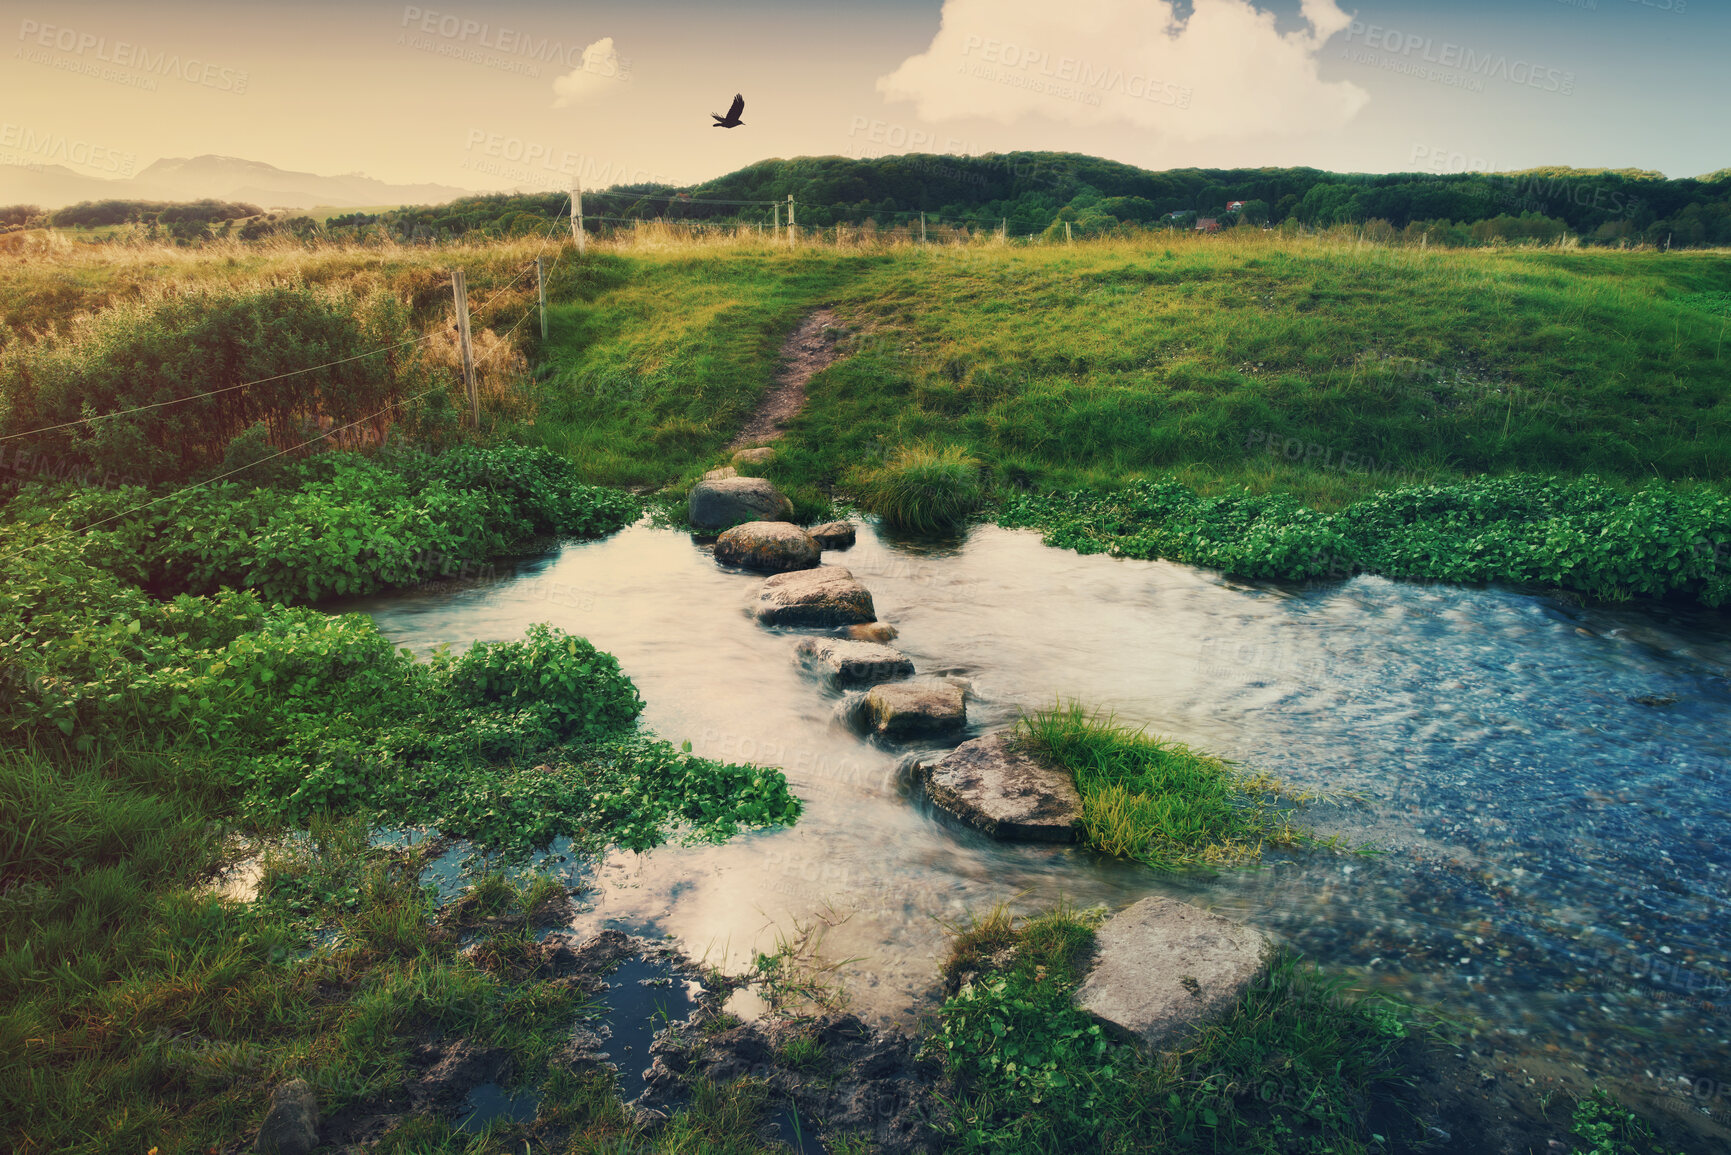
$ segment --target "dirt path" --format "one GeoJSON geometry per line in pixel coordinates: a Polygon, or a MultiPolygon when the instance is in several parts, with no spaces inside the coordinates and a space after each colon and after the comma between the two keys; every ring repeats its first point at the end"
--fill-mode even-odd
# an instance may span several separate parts
{"type": "Polygon", "coordinates": [[[809,314],[789,336],[781,351],[781,364],[771,388],[729,447],[733,450],[764,444],[782,435],[788,422],[803,407],[807,382],[812,376],[839,358],[835,342],[841,324],[833,311],[825,306],[809,314]]]}

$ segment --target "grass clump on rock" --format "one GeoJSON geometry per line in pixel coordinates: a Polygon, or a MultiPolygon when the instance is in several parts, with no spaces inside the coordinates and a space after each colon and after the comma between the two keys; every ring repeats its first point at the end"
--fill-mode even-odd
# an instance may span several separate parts
{"type": "Polygon", "coordinates": [[[1375,996],[1361,998],[1284,952],[1229,1013],[1183,1037],[1173,1051],[1158,1057],[1117,1039],[1075,1005],[1074,996],[1088,970],[1098,913],[1062,909],[1021,919],[1000,905],[965,926],[953,927],[952,953],[941,968],[951,990],[928,1046],[945,1067],[958,1092],[951,1131],[953,1150],[1003,1152],[1068,1151],[1155,1152],[1363,1152],[1372,1141],[1371,1117],[1406,1080],[1404,1054],[1413,1031],[1401,1007],[1375,996]]]}
{"type": "Polygon", "coordinates": [[[1073,703],[1025,716],[1017,728],[1028,742],[1073,777],[1083,804],[1084,841],[1104,853],[1140,861],[1159,869],[1240,864],[1257,860],[1266,845],[1293,847],[1319,844],[1315,835],[1294,823],[1278,803],[1304,801],[1267,775],[1241,775],[1228,762],[1125,726],[1073,703]]]}
{"type": "Polygon", "coordinates": [[[942,533],[956,530],[985,503],[985,488],[979,461],[957,446],[916,445],[898,450],[880,467],[860,472],[858,479],[863,505],[880,516],[889,528],[916,533],[942,533]]]}

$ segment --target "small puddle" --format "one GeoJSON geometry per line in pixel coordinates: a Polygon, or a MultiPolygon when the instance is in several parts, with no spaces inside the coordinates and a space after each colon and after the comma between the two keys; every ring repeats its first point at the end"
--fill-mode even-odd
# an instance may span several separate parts
{"type": "Polygon", "coordinates": [[[508,1092],[496,1083],[488,1082],[473,1087],[469,1092],[464,1105],[464,1116],[458,1127],[465,1132],[478,1133],[497,1120],[526,1124],[532,1122],[536,1115],[540,1098],[538,1092],[527,1089],[515,1092],[508,1092]]]}
{"type": "Polygon", "coordinates": [[[798,1112],[797,1108],[791,1105],[785,1105],[771,1119],[777,1130],[777,1137],[793,1151],[802,1155],[828,1155],[828,1149],[818,1137],[818,1128],[798,1112]]]}
{"type": "Polygon", "coordinates": [[[608,1055],[617,1068],[621,1097],[628,1102],[640,1096],[646,1087],[644,1073],[652,1061],[648,1050],[655,1037],[671,1023],[684,1020],[696,1009],[696,1002],[685,980],[665,961],[629,958],[608,976],[608,988],[603,997],[606,1008],[605,1020],[611,1031],[607,1046],[608,1055]]]}

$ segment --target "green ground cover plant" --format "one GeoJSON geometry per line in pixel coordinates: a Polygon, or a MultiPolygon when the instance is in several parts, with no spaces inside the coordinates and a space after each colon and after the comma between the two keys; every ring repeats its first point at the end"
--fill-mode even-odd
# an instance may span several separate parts
{"type": "Polygon", "coordinates": [[[880,467],[859,471],[853,485],[866,509],[879,515],[885,525],[892,529],[925,534],[955,532],[984,504],[985,491],[979,462],[957,446],[936,447],[921,445],[899,450],[880,467]]]}
{"type": "Polygon", "coordinates": [[[1579,591],[1604,600],[1675,596],[1718,607],[1731,599],[1731,498],[1715,487],[1676,488],[1654,483],[1635,488],[1590,478],[1508,476],[1442,485],[1406,486],[1371,495],[1335,511],[1320,511],[1284,494],[1237,494],[1203,497],[1178,482],[1142,483],[1114,491],[1029,494],[1010,498],[998,514],[1003,525],[1039,527],[1049,545],[1143,559],[1162,557],[1250,578],[1297,579],[1346,576],[1362,571],[1403,579],[1473,583],[1506,582],[1579,591]]]}
{"type": "Polygon", "coordinates": [[[1085,975],[1098,914],[1063,909],[1024,919],[1000,907],[953,931],[952,951],[943,968],[953,988],[927,1045],[959,1083],[953,1149],[986,1152],[1211,1152],[1351,1153],[1372,1150],[1371,1111],[1401,1088],[1405,1075],[1402,1048],[1418,1029],[1407,1008],[1378,998],[1356,996],[1290,955],[1283,955],[1224,1020],[1199,1029],[1163,1059],[1114,1039],[1074,1005],[1074,993],[1085,975]]]}
{"type": "Polygon", "coordinates": [[[1300,800],[1267,776],[1244,774],[1220,759],[1124,725],[1073,703],[1024,715],[1016,730],[1029,744],[1072,775],[1083,803],[1082,826],[1086,843],[1103,853],[1137,860],[1160,869],[1255,863],[1266,846],[1297,847],[1320,844],[1315,836],[1291,820],[1291,806],[1300,800]]]}
{"type": "Polygon", "coordinates": [[[334,451],[285,467],[274,485],[229,481],[160,494],[136,485],[112,489],[35,482],[21,488],[6,510],[9,521],[47,538],[78,533],[84,559],[160,597],[232,589],[251,589],[268,601],[303,603],[485,573],[485,563],[545,537],[590,538],[615,531],[638,517],[641,503],[621,491],[581,484],[571,463],[543,448],[461,446],[440,454],[405,448],[377,455],[334,451]]]}

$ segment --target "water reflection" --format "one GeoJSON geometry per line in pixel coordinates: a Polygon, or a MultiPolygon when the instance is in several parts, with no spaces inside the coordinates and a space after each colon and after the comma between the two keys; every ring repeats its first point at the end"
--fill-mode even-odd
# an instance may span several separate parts
{"type": "Polygon", "coordinates": [[[791,655],[800,632],[762,629],[746,612],[759,579],[722,569],[686,535],[640,525],[604,541],[566,547],[507,581],[363,602],[389,636],[414,648],[518,637],[529,623],[546,620],[615,653],[648,700],[647,725],[706,756],[783,765],[808,808],[799,825],[707,847],[615,856],[600,868],[590,924],[674,934],[689,952],[737,971],[796,925],[823,929],[829,956],[859,958],[847,971],[855,1010],[902,1021],[929,1007],[944,921],[996,901],[1122,905],[1153,892],[1171,893],[1253,923],[1326,964],[1485,1022],[1504,1049],[1556,1052],[1595,1074],[1711,1075],[1728,1071],[1724,979],[1731,966],[1723,908],[1731,859],[1725,768],[1731,760],[1731,631],[1716,613],[1582,609],[1516,593],[1394,583],[1370,577],[1300,590],[1237,584],[1186,567],[1047,550],[1034,534],[981,527],[957,548],[920,552],[887,544],[867,527],[851,550],[825,556],[865,581],[919,672],[958,672],[972,680],[971,733],[1010,723],[1019,711],[1073,698],[1316,790],[1354,792],[1362,801],[1317,810],[1323,829],[1386,848],[1376,859],[1316,855],[1276,858],[1262,871],[1165,877],[1069,848],[1003,846],[938,819],[899,790],[898,752],[864,744],[835,720],[836,694],[799,670],[791,655]]]}

